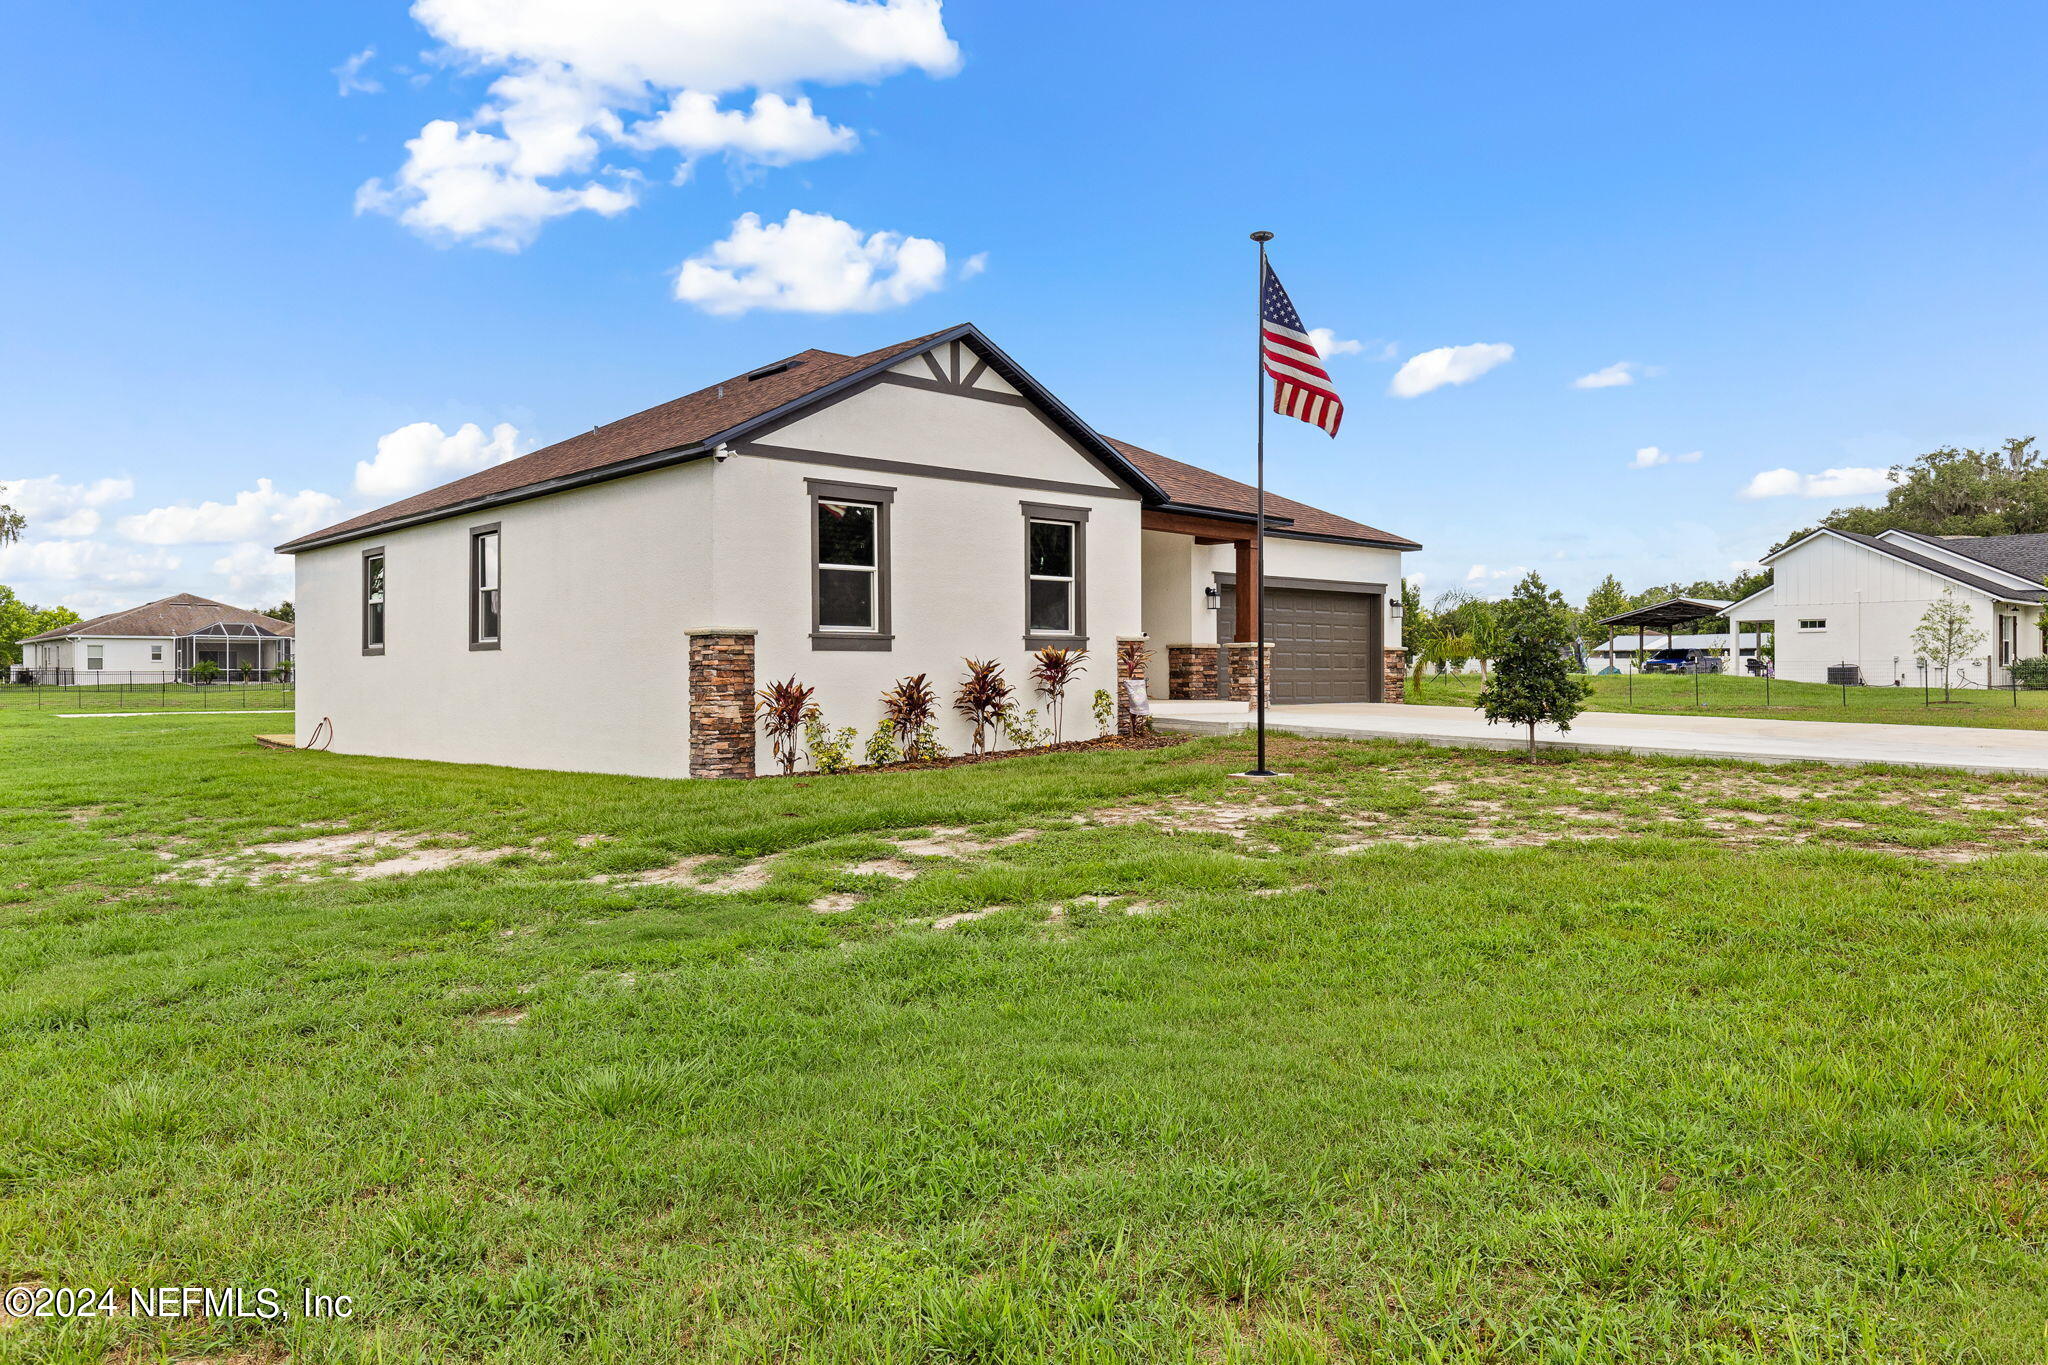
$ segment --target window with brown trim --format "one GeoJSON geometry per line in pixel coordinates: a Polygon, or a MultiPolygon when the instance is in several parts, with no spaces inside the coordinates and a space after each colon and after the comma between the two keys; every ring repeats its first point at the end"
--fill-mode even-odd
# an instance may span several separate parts
{"type": "Polygon", "coordinates": [[[1020,504],[1025,520],[1025,645],[1033,649],[1048,647],[1086,648],[1086,576],[1085,533],[1088,509],[1028,503],[1020,504]]]}
{"type": "Polygon", "coordinates": [[[891,626],[890,519],[894,489],[813,479],[806,481],[809,494],[812,556],[812,643],[816,650],[889,650],[892,642],[891,626]]]}
{"type": "Polygon", "coordinates": [[[500,526],[495,523],[487,526],[472,528],[470,534],[470,649],[475,650],[494,650],[500,648],[502,617],[500,526]]]}

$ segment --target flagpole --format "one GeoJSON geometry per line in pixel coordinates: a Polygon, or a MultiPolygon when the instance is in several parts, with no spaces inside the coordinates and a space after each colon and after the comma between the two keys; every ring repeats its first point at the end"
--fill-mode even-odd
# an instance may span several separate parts
{"type": "Polygon", "coordinates": [[[1258,282],[1255,294],[1256,393],[1255,410],[1256,432],[1256,519],[1252,595],[1256,622],[1255,671],[1256,763],[1247,776],[1266,777],[1275,775],[1267,766],[1267,663],[1264,585],[1266,524],[1264,478],[1264,415],[1266,407],[1263,326],[1263,289],[1267,266],[1266,244],[1275,236],[1270,230],[1256,230],[1249,237],[1258,244],[1259,260],[1258,282]]]}

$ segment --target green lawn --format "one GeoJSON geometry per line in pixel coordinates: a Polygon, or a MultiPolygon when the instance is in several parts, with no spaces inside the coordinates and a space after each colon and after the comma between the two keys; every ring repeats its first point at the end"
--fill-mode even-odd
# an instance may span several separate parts
{"type": "Polygon", "coordinates": [[[293,709],[294,690],[292,684],[218,682],[210,684],[151,683],[50,687],[0,684],[0,713],[18,711],[61,713],[260,709],[293,709]]]}
{"type": "MultiPolygon", "coordinates": [[[[2048,691],[1952,688],[1945,703],[1940,688],[1842,687],[1719,675],[1687,676],[1643,675],[1639,676],[1593,676],[1589,710],[1636,713],[1681,713],[1792,719],[2038,729],[2048,728],[2048,691]]],[[[1424,704],[1473,706],[1483,681],[1477,673],[1409,680],[1407,700],[1424,704]]]]}
{"type": "Polygon", "coordinates": [[[355,1296],[348,1321],[0,1322],[0,1360],[427,1361],[2041,1361],[2048,1332],[2048,783],[1562,755],[1533,766],[1493,752],[1278,741],[1290,778],[1255,789],[1227,776],[1247,752],[1237,740],[873,776],[694,785],[258,750],[259,716],[64,720],[12,713],[0,719],[0,1279],[56,1285],[237,1285],[355,1296]],[[465,856],[492,861],[360,880],[367,868],[465,856]]]}

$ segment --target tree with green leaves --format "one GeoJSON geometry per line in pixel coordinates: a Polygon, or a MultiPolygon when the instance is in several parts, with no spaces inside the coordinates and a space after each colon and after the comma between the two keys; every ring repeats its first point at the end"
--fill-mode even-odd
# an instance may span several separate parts
{"type": "Polygon", "coordinates": [[[1941,597],[1932,602],[1912,634],[1915,649],[1933,666],[1942,669],[1944,684],[1944,703],[1950,702],[1950,669],[1956,663],[1974,655],[1986,642],[1986,634],[1976,628],[1969,607],[1956,596],[1952,588],[1947,588],[1941,597]]]}
{"type": "Polygon", "coordinates": [[[1528,728],[1529,758],[1534,759],[1536,724],[1548,722],[1565,732],[1582,709],[1591,684],[1577,672],[1569,652],[1573,639],[1570,609],[1561,594],[1548,588],[1533,571],[1521,581],[1498,612],[1501,639],[1492,675],[1479,692],[1478,703],[1489,723],[1520,723],[1528,728]]]}
{"type": "MultiPolygon", "coordinates": [[[[9,504],[0,501],[0,546],[19,541],[25,528],[25,518],[22,513],[9,504]]],[[[0,492],[4,492],[4,486],[0,486],[0,492]]]]}
{"type": "Polygon", "coordinates": [[[0,663],[13,664],[23,661],[21,640],[58,627],[78,622],[81,618],[76,612],[64,607],[41,608],[21,601],[11,588],[0,584],[0,663]]]}
{"type": "Polygon", "coordinates": [[[286,622],[295,622],[295,609],[292,601],[286,600],[275,606],[267,609],[263,609],[261,613],[274,619],[286,622]]]}
{"type": "MultiPolygon", "coordinates": [[[[1891,528],[1933,535],[1996,535],[2048,532],[2048,458],[2034,448],[2034,436],[2008,438],[1997,451],[1943,447],[1891,468],[1892,482],[1883,505],[1839,508],[1820,519],[1822,528],[1875,535],[1891,528]]],[[[1809,534],[1815,528],[1806,526],[1773,548],[1781,548],[1809,534]]]]}
{"type": "Polygon", "coordinates": [[[1624,613],[1631,609],[1631,599],[1619,580],[1610,572],[1587,597],[1583,610],[1583,628],[1588,644],[1596,646],[1605,642],[1613,633],[1613,627],[1600,624],[1606,618],[1624,613]]]}

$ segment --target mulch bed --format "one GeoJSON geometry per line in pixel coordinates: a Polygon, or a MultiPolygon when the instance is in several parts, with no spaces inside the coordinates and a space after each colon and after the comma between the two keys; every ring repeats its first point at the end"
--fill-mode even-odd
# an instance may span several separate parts
{"type": "MultiPolygon", "coordinates": [[[[846,773],[889,773],[927,770],[1049,754],[1111,750],[1147,750],[1174,747],[1191,741],[1195,736],[1179,733],[1155,733],[1147,735],[1127,737],[1113,736],[1025,748],[999,750],[980,755],[962,754],[929,761],[901,762],[877,766],[870,765],[847,769],[846,773]]],[[[800,771],[789,776],[800,778],[811,778],[826,775],[810,771],[800,771]]],[[[762,775],[756,779],[783,777],[783,773],[762,775]]]]}

